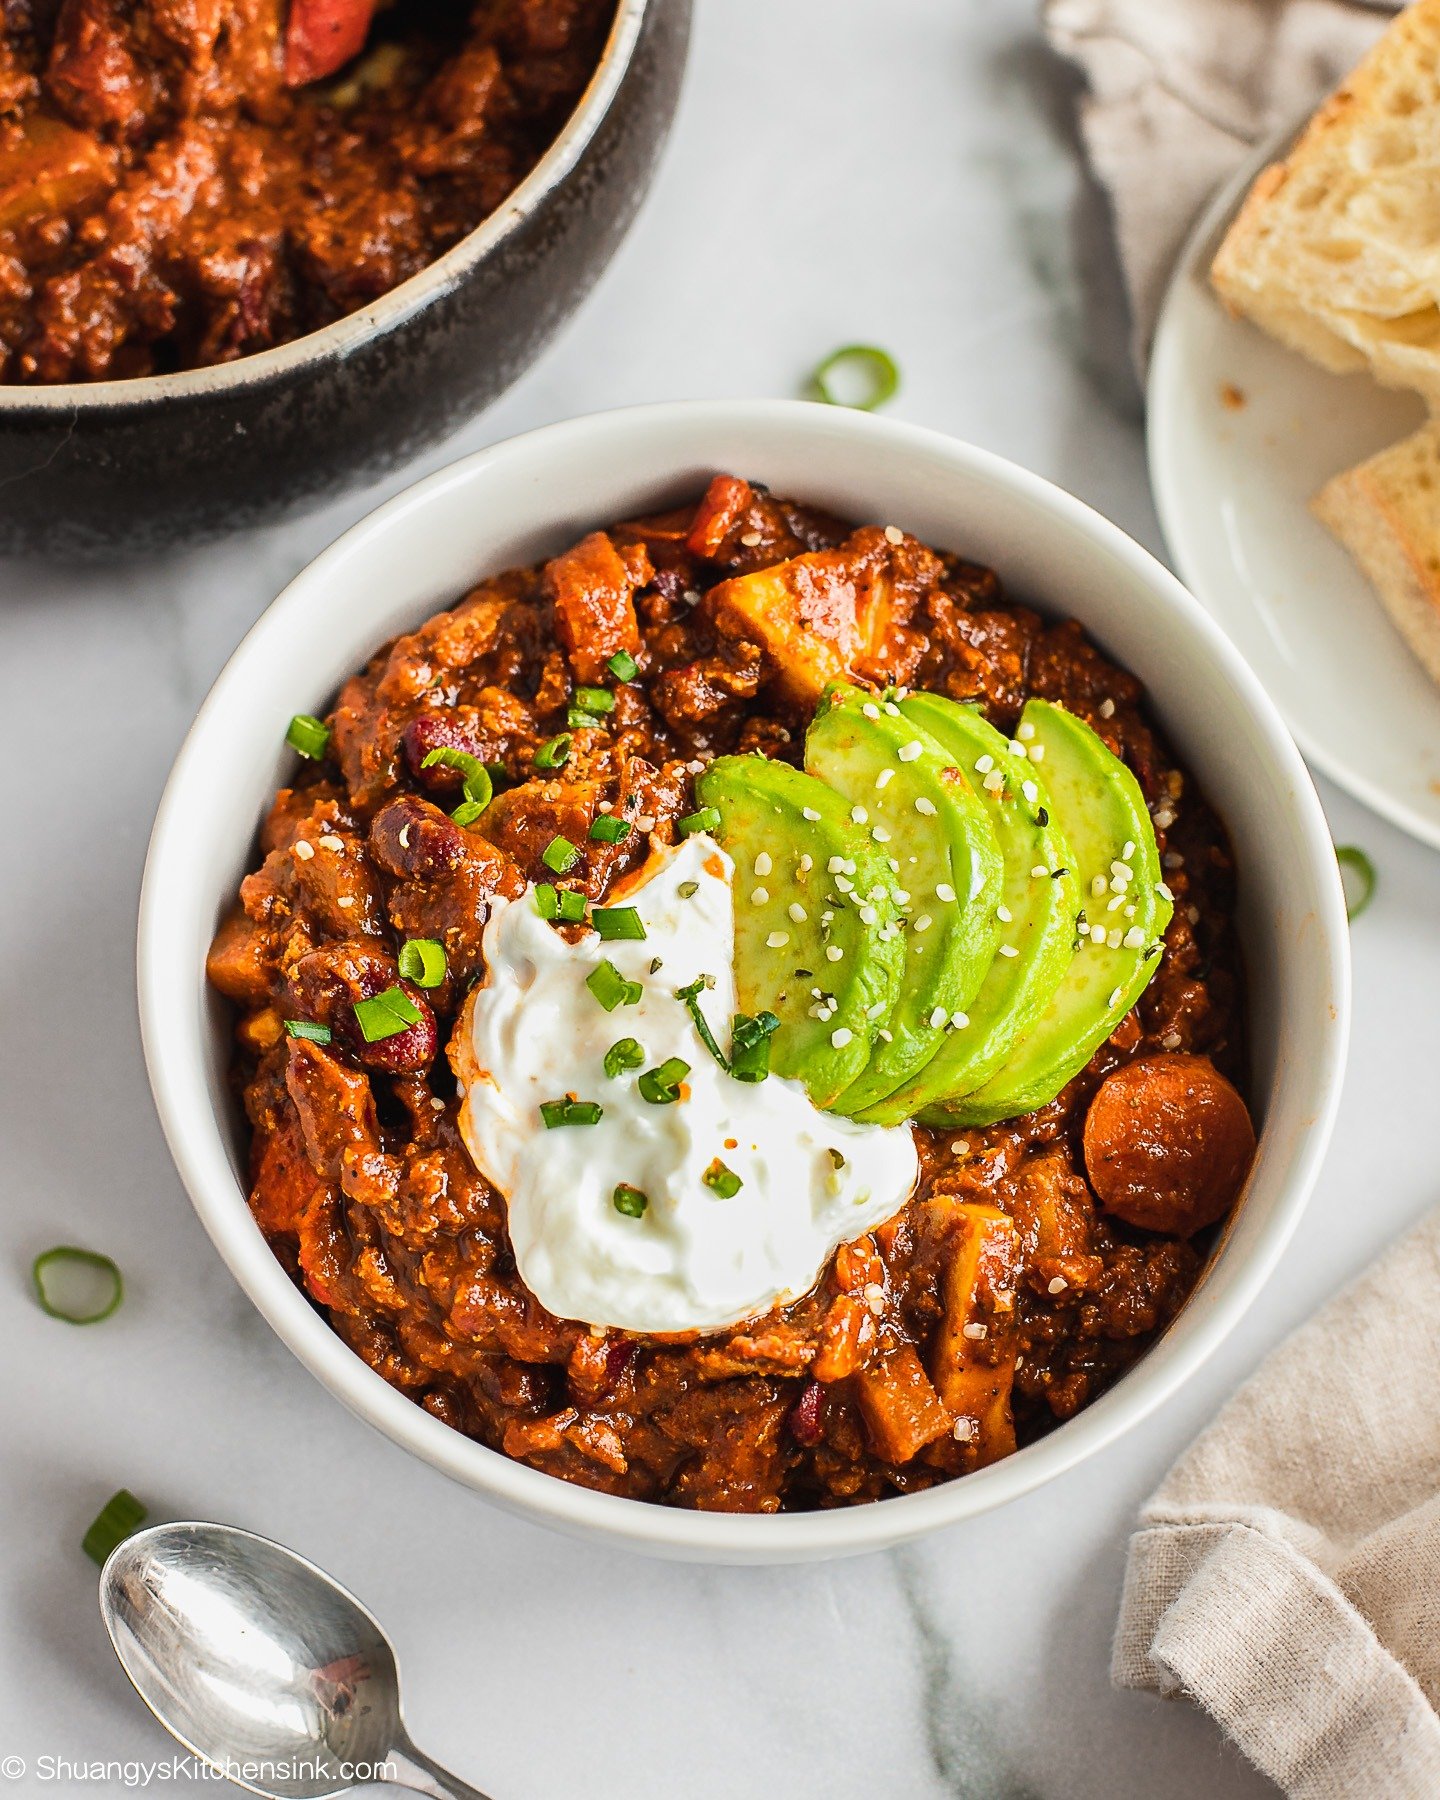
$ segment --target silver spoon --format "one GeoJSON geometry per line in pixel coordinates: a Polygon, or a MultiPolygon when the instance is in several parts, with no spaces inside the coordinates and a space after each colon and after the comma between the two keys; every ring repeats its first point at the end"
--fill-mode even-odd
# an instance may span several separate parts
{"type": "Polygon", "coordinates": [[[225,1525],[181,1521],[150,1527],[121,1543],[104,1564],[99,1589],[102,1615],[122,1668],[154,1716],[188,1749],[232,1780],[269,1800],[328,1800],[366,1782],[389,1781],[441,1800],[488,1800],[486,1795],[437,1766],[412,1745],[403,1725],[395,1652],[377,1623],[356,1599],[315,1565],[271,1540],[225,1525]]]}

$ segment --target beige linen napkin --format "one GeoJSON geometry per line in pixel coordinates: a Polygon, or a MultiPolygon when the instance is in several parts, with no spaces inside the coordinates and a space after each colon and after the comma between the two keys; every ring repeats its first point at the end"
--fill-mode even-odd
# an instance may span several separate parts
{"type": "Polygon", "coordinates": [[[1359,60],[1396,8],[1360,0],[1044,0],[1043,15],[1048,40],[1087,78],[1079,124],[1096,178],[1109,193],[1132,316],[1137,364],[1143,366],[1166,280],[1190,225],[1209,194],[1242,162],[1250,147],[1301,118],[1359,60]]]}
{"type": "Polygon", "coordinates": [[[1435,1800],[1440,1793],[1440,1214],[1435,1212],[1275,1352],[1172,1470],[1143,1510],[1131,1547],[1112,1668],[1116,1684],[1194,1698],[1221,1723],[1242,1750],[1294,1800],[1435,1800]]]}

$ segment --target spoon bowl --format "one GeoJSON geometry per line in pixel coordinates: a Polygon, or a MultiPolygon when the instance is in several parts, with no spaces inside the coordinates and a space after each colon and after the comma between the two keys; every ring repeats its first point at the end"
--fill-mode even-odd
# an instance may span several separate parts
{"type": "Polygon", "coordinates": [[[179,1521],[142,1530],[118,1546],[105,1563],[100,1586],[100,1610],[123,1670],[156,1718],[188,1749],[240,1785],[274,1800],[329,1800],[366,1781],[385,1780],[455,1800],[486,1800],[417,1752],[404,1730],[395,1652],[377,1622],[353,1596],[315,1565],[277,1543],[234,1527],[179,1521]]]}

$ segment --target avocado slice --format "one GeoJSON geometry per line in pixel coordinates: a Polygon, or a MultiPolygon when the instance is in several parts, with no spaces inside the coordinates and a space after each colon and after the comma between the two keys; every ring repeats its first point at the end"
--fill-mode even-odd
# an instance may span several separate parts
{"type": "MultiPolygon", "coordinates": [[[[835,1111],[853,1115],[880,1102],[930,1061],[944,1041],[953,1015],[969,1007],[994,958],[1002,924],[997,917],[1005,867],[988,813],[950,755],[893,701],[841,683],[828,688],[805,739],[807,770],[833,787],[851,805],[851,818],[894,865],[885,880],[899,886],[906,917],[904,971],[897,1003],[882,1025],[866,1066],[834,1103],[835,1111]]],[[[905,1109],[884,1113],[886,1123],[908,1117],[905,1109]]]]}
{"type": "Polygon", "coordinates": [[[1015,954],[996,954],[968,1011],[968,1024],[947,1034],[930,1060],[902,1087],[858,1116],[868,1121],[886,1123],[940,1109],[986,1083],[999,1070],[1014,1046],[1036,1023],[1055,992],[1074,953],[1079,887],[1072,848],[1058,823],[1058,811],[1040,765],[1015,756],[1010,741],[975,710],[938,694],[913,693],[900,703],[903,717],[926,730],[966,775],[986,809],[1005,859],[1002,905],[1010,917],[1001,923],[1000,942],[1015,954]]]}
{"type": "Polygon", "coordinates": [[[1131,772],[1081,720],[1052,703],[1031,699],[1022,712],[1021,728],[1030,725],[1044,756],[1041,766],[1057,815],[1069,839],[1080,887],[1076,950],[1047,1007],[998,1072],[973,1093],[921,1114],[923,1122],[944,1125],[979,1125],[1021,1115],[1051,1101],[1083,1067],[1138,999],[1159,965],[1163,934],[1174,908],[1163,878],[1153,829],[1142,794],[1131,772]],[[1117,863],[1132,871],[1118,906],[1115,876],[1117,863]],[[1090,934],[1097,927],[1106,933],[1103,942],[1090,934]]]}
{"type": "Polygon", "coordinates": [[[850,819],[850,805],[826,784],[786,764],[756,756],[717,758],[695,779],[698,802],[721,814],[715,836],[734,860],[735,973],[739,1003],[746,1012],[773,1011],[781,1021],[771,1048],[771,1071],[803,1082],[817,1106],[829,1106],[866,1066],[878,1028],[895,1008],[905,952],[891,870],[881,850],[850,819]],[[836,858],[855,868],[843,889],[829,867],[836,858]]]}

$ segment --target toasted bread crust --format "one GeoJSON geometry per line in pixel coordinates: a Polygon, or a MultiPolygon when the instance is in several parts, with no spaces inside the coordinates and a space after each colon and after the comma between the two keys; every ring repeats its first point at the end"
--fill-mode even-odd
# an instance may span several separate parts
{"type": "Polygon", "coordinates": [[[1385,385],[1415,388],[1440,408],[1440,269],[1434,260],[1427,172],[1440,157],[1440,0],[1416,0],[1393,23],[1349,78],[1317,111],[1288,157],[1260,172],[1214,259],[1210,278],[1227,307],[1327,369],[1338,373],[1366,367],[1385,385]]]}
{"type": "Polygon", "coordinates": [[[1311,510],[1344,546],[1374,587],[1391,619],[1433,680],[1440,684],[1440,423],[1431,421],[1407,439],[1333,478],[1311,501],[1311,510]]]}

